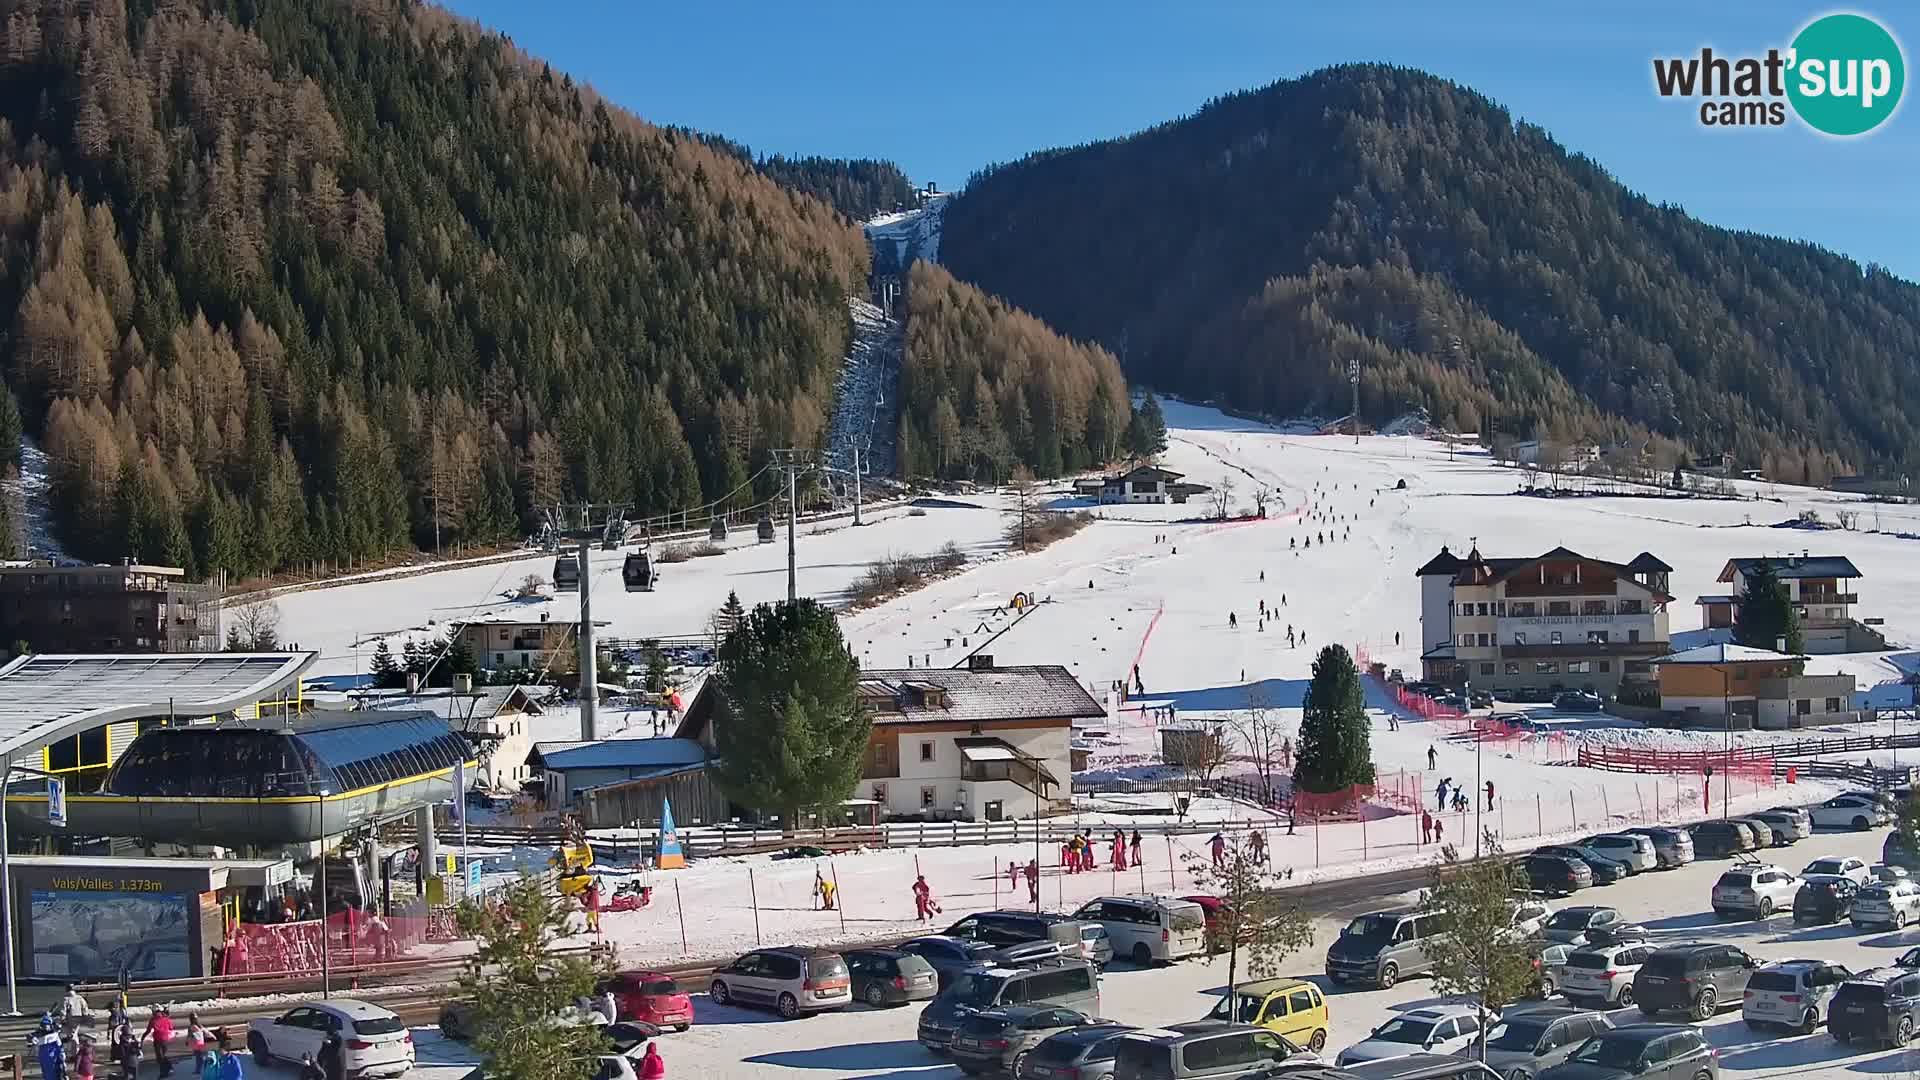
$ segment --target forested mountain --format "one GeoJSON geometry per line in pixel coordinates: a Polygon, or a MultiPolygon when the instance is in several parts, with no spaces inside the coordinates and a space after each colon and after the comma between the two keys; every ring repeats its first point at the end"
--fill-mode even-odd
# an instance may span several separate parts
{"type": "Polygon", "coordinates": [[[707,133],[690,133],[758,168],[764,174],[789,189],[823,200],[851,219],[862,221],[913,203],[914,191],[910,180],[895,162],[875,159],[838,159],[813,156],[790,158],[777,154],[757,159],[749,147],[718,135],[707,133]]]}
{"type": "Polygon", "coordinates": [[[1043,153],[977,175],[946,212],[942,259],[958,276],[1027,309],[1070,336],[1101,342],[1120,355],[1130,376],[1167,389],[1281,415],[1348,412],[1347,363],[1359,361],[1363,412],[1379,420],[1423,405],[1440,421],[1493,434],[1619,437],[1642,431],[1791,479],[1853,468],[1920,467],[1912,402],[1920,397],[1920,287],[1812,245],[1715,228],[1626,190],[1598,166],[1476,93],[1414,70],[1348,65],[1218,100],[1191,116],[1121,139],[1043,153]]]}
{"type": "Polygon", "coordinates": [[[1022,464],[1042,478],[1103,464],[1119,456],[1132,414],[1124,380],[1113,356],[1101,348],[1069,341],[1030,315],[985,294],[936,265],[919,260],[910,269],[906,285],[906,338],[900,386],[901,410],[897,442],[899,473],[1003,482],[1022,464]]]}
{"type": "Polygon", "coordinates": [[[353,562],[407,546],[518,535],[532,507],[564,498],[635,502],[641,514],[683,507],[733,491],[774,446],[818,444],[849,331],[847,296],[863,291],[868,255],[862,234],[818,200],[792,193],[736,157],[620,112],[485,30],[404,0],[0,0],[0,359],[28,431],[40,434],[53,461],[52,506],[73,552],[252,573],[306,561],[353,562]]]}

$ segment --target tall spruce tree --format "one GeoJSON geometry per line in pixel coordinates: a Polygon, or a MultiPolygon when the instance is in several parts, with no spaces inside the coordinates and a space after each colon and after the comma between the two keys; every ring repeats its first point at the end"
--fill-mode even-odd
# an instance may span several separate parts
{"type": "Polygon", "coordinates": [[[1777,570],[1770,562],[1761,561],[1746,576],[1746,585],[1735,627],[1735,638],[1738,643],[1754,648],[1770,650],[1779,649],[1784,638],[1786,653],[1799,654],[1803,649],[1804,643],[1798,614],[1791,601],[1786,583],[1779,578],[1777,570]]]}
{"type": "Polygon", "coordinates": [[[1344,646],[1334,644],[1323,647],[1314,662],[1311,682],[1305,695],[1294,778],[1297,789],[1315,793],[1337,792],[1357,784],[1371,784],[1375,777],[1370,748],[1370,723],[1365,712],[1363,691],[1357,668],[1344,646]]]}
{"type": "Polygon", "coordinates": [[[716,777],[723,791],[736,803],[781,815],[789,826],[802,810],[836,805],[850,796],[858,780],[871,726],[870,717],[856,705],[857,666],[848,652],[834,614],[810,598],[754,607],[721,645],[716,677],[721,714],[713,718],[717,753],[716,777]]]}
{"type": "Polygon", "coordinates": [[[387,641],[383,638],[377,643],[371,662],[370,671],[375,687],[381,689],[396,689],[405,686],[405,674],[395,659],[387,641]]]}
{"type": "Polygon", "coordinates": [[[1145,395],[1140,407],[1134,412],[1128,431],[1128,448],[1134,457],[1145,460],[1153,459],[1167,450],[1167,429],[1161,406],[1154,394],[1149,390],[1145,395]]]}

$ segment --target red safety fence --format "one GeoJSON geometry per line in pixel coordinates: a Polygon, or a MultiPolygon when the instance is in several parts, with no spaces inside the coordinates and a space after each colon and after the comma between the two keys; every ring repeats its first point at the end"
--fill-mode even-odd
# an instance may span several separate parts
{"type": "Polygon", "coordinates": [[[317,919],[271,924],[240,923],[229,929],[220,957],[218,973],[224,975],[316,971],[323,967],[322,928],[324,924],[326,960],[338,966],[408,959],[422,943],[453,940],[452,922],[446,910],[429,910],[380,916],[354,910],[337,913],[323,921],[317,919]]]}

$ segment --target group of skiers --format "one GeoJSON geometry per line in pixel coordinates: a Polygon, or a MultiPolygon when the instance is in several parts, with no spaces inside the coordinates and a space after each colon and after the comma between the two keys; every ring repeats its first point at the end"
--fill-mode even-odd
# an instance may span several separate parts
{"type": "MultiPolygon", "coordinates": [[[[1077,830],[1061,847],[1062,865],[1069,874],[1096,870],[1095,849],[1096,840],[1077,830]]],[[[1139,866],[1142,860],[1142,836],[1136,829],[1129,840],[1125,830],[1116,830],[1112,840],[1111,862],[1114,870],[1125,870],[1132,866],[1139,866]]]]}
{"type": "Polygon", "coordinates": [[[1039,889],[1040,867],[1037,859],[1030,859],[1024,867],[1010,859],[1007,868],[1010,895],[1017,889],[1021,876],[1025,878],[1029,893],[1029,902],[1038,904],[1039,898],[1039,889]]]}
{"type": "MultiPolygon", "coordinates": [[[[28,1039],[44,1080],[95,1080],[99,1037],[84,1028],[94,1024],[94,1014],[76,989],[69,987],[58,1022],[51,1013],[43,1014],[36,1030],[28,1039]]],[[[150,1044],[160,1078],[173,1076],[175,1064],[171,1056],[176,1030],[169,1005],[154,1006],[144,1029],[136,1036],[121,997],[116,995],[107,1015],[108,1061],[117,1069],[120,1080],[134,1080],[138,1072],[143,1044],[150,1044]]],[[[188,1014],[185,1039],[193,1061],[186,1080],[245,1080],[242,1060],[231,1051],[226,1029],[208,1029],[195,1014],[188,1014]]],[[[302,1063],[301,1080],[340,1080],[344,1075],[341,1038],[333,1033],[322,1046],[317,1058],[309,1056],[302,1063]]]]}
{"type": "MultiPolygon", "coordinates": [[[[1445,812],[1449,806],[1449,791],[1451,790],[1451,807],[1456,812],[1463,812],[1468,809],[1471,803],[1463,788],[1455,784],[1451,776],[1441,780],[1436,787],[1436,812],[1445,812]]],[[[1485,809],[1491,812],[1495,807],[1495,784],[1490,780],[1484,783],[1485,809]]],[[[1430,748],[1429,761],[1434,759],[1430,748]]]]}
{"type": "MultiPolygon", "coordinates": [[[[1247,858],[1253,865],[1265,865],[1269,860],[1264,832],[1257,829],[1250,831],[1247,838],[1247,858]]],[[[1223,834],[1217,832],[1207,841],[1213,866],[1217,870],[1226,868],[1227,841],[1223,834]]]]}

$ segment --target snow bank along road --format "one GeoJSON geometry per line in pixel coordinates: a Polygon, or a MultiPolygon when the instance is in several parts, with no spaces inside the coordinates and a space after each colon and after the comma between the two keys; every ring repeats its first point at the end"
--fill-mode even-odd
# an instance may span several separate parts
{"type": "MultiPolygon", "coordinates": [[[[943,1080],[961,1075],[955,1067],[923,1050],[914,1039],[919,1005],[873,1011],[864,1006],[787,1023],[770,1014],[717,1006],[702,995],[696,1001],[697,1027],[660,1041],[670,1076],[719,1079],[780,1077],[815,1080],[850,1077],[943,1080]]],[[[1678,870],[1642,874],[1618,884],[1585,890],[1560,904],[1608,904],[1648,926],[1658,942],[1675,943],[1703,939],[1736,943],[1766,961],[1802,957],[1827,959],[1859,970],[1891,962],[1902,950],[1920,942],[1920,928],[1896,933],[1856,933],[1847,924],[1796,930],[1784,916],[1764,922],[1721,922],[1712,915],[1708,899],[1713,880],[1731,863],[1709,859],[1678,870]]],[[[1415,902],[1425,871],[1413,870],[1361,881],[1331,882],[1299,890],[1316,916],[1316,945],[1284,962],[1285,974],[1312,979],[1329,997],[1332,1026],[1329,1053],[1357,1041],[1393,1014],[1435,1000],[1428,980],[1416,978],[1384,991],[1332,986],[1321,973],[1324,950],[1350,918],[1367,910],[1415,902]]],[[[1835,1043],[1823,1030],[1801,1038],[1746,1030],[1735,1008],[1704,1025],[1719,1054],[1724,1075],[1739,1078],[1804,1077],[1819,1080],[1920,1070],[1920,1051],[1858,1050],[1835,1043]]],[[[1119,962],[1101,978],[1102,1014],[1117,1021],[1146,1026],[1201,1018],[1224,987],[1225,962],[1187,961],[1161,969],[1135,970],[1119,962]]],[[[1762,853],[1794,872],[1816,856],[1849,855],[1876,861],[1884,830],[1855,834],[1818,834],[1791,847],[1762,853]]]]}

